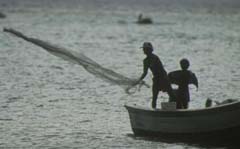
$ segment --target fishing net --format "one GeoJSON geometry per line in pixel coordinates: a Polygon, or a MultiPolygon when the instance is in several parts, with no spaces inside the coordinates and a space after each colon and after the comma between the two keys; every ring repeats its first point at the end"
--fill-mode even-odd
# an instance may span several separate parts
{"type": "MultiPolygon", "coordinates": [[[[133,85],[136,81],[136,79],[129,78],[111,70],[103,67],[82,53],[78,53],[74,51],[63,48],[45,41],[33,38],[30,38],[22,34],[22,33],[12,29],[4,29],[5,32],[8,32],[13,34],[23,39],[36,45],[41,47],[50,53],[56,56],[73,63],[81,65],[84,69],[95,76],[108,82],[122,87],[125,91],[127,94],[131,94],[135,92],[137,87],[135,83],[135,85],[133,85]]],[[[138,90],[143,85],[150,87],[143,81],[139,83],[138,90]]]]}

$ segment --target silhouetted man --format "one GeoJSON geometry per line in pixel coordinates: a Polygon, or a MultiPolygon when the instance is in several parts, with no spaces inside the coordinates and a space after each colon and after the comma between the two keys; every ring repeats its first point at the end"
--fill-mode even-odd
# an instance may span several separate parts
{"type": "Polygon", "coordinates": [[[188,69],[190,65],[189,61],[186,59],[181,59],[180,61],[180,65],[182,69],[183,70],[179,70],[171,72],[168,75],[169,79],[171,82],[172,83],[178,85],[178,89],[176,90],[177,104],[177,109],[186,109],[188,108],[188,104],[190,100],[189,88],[188,85],[190,84],[194,84],[198,89],[198,82],[197,78],[194,73],[189,70],[188,69]]]}
{"type": "Polygon", "coordinates": [[[174,95],[166,72],[158,56],[152,53],[153,52],[153,48],[151,43],[149,42],[144,42],[143,45],[143,51],[146,56],[146,57],[143,61],[143,73],[139,79],[136,83],[138,83],[144,79],[148,72],[148,69],[150,69],[153,75],[152,94],[152,108],[156,108],[157,96],[158,98],[159,91],[167,92],[170,98],[168,99],[175,99],[175,95],[174,95]]]}

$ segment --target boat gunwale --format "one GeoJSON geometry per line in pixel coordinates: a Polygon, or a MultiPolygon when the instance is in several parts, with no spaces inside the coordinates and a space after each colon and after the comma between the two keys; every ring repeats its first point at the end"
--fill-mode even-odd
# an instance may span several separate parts
{"type": "Polygon", "coordinates": [[[159,116],[173,117],[180,116],[190,116],[205,115],[216,114],[228,112],[238,110],[240,110],[240,101],[235,101],[237,102],[227,103],[229,104],[220,105],[212,107],[197,109],[183,109],[169,110],[155,109],[149,108],[133,105],[128,105],[126,104],[124,105],[127,110],[128,110],[129,114],[132,113],[141,113],[146,115],[159,116]]]}

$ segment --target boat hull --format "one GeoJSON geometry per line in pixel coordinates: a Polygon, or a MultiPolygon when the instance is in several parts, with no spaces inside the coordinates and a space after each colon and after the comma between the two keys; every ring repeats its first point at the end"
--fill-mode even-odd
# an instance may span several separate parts
{"type": "Polygon", "coordinates": [[[238,143],[236,139],[240,137],[239,132],[240,134],[240,127],[231,127],[233,128],[221,129],[223,130],[205,132],[197,133],[168,133],[160,131],[145,130],[136,128],[132,128],[133,131],[136,136],[151,137],[157,137],[160,139],[167,141],[173,141],[173,140],[177,142],[206,142],[204,143],[211,142],[218,142],[225,141],[221,143],[230,143],[228,142],[234,143],[238,143]]]}
{"type": "Polygon", "coordinates": [[[133,105],[125,105],[129,113],[131,125],[133,131],[136,136],[156,136],[163,139],[171,139],[181,141],[220,141],[222,140],[227,141],[231,141],[235,138],[240,138],[240,102],[236,102],[234,103],[228,104],[214,107],[194,110],[177,110],[167,111],[167,110],[144,108],[133,105]]]}

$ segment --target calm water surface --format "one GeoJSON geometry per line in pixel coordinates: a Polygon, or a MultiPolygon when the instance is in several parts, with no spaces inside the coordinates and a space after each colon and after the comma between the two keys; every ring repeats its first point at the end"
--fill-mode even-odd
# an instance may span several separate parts
{"type": "MultiPolygon", "coordinates": [[[[58,0],[54,4],[47,1],[38,2],[27,0],[21,2],[14,0],[7,2],[2,0],[0,4],[7,18],[0,20],[0,27],[10,27],[18,30],[29,36],[41,39],[78,52],[83,53],[103,66],[129,77],[137,78],[141,75],[143,54],[139,48],[144,41],[151,41],[155,48],[155,53],[159,55],[167,71],[179,69],[178,61],[182,58],[188,58],[191,63],[190,69],[198,75],[200,87],[198,91],[192,86],[190,87],[192,100],[189,108],[202,108],[207,98],[219,101],[229,98],[240,98],[240,80],[240,13],[234,9],[218,11],[206,8],[198,9],[189,8],[175,9],[166,4],[152,0],[148,3],[143,1],[135,5],[133,0],[128,3],[124,0],[123,5],[116,1],[112,3],[107,0],[102,2],[96,1],[76,1],[72,0],[68,3],[58,0]],[[140,12],[153,18],[154,25],[137,25],[135,21],[140,12]]],[[[167,143],[134,137],[131,128],[127,111],[124,107],[124,103],[136,103],[140,105],[150,106],[151,98],[151,89],[144,88],[132,95],[127,95],[121,87],[107,83],[86,72],[81,66],[74,65],[50,54],[38,47],[3,32],[0,35],[0,133],[0,148],[101,148],[130,148],[134,149],[159,148],[181,149],[186,148],[205,148],[200,146],[180,143],[167,143]]],[[[167,101],[167,95],[161,93],[158,104],[160,105],[160,101],[167,101]]],[[[145,81],[151,84],[151,77],[150,72],[145,81]]]]}

